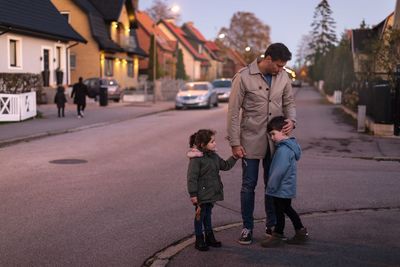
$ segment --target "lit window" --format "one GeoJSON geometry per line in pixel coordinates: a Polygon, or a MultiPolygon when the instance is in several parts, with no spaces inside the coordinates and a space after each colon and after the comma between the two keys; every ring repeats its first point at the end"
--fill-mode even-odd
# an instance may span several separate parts
{"type": "Polygon", "coordinates": [[[127,73],[128,77],[134,77],[134,70],[133,63],[132,61],[128,61],[127,64],[127,73]]]}
{"type": "Polygon", "coordinates": [[[113,76],[113,59],[107,58],[105,60],[105,67],[104,72],[105,76],[113,76]]]}

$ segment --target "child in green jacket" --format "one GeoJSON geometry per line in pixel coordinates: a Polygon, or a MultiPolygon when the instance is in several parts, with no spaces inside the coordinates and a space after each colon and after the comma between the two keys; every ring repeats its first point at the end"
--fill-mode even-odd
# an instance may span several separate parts
{"type": "Polygon", "coordinates": [[[212,228],[211,219],[212,208],[215,202],[223,200],[223,186],[219,172],[221,170],[226,171],[231,169],[235,164],[237,160],[232,156],[226,161],[219,157],[216,152],[215,131],[207,129],[201,129],[190,137],[190,147],[196,149],[189,151],[188,155],[190,159],[187,176],[187,184],[188,190],[192,204],[196,206],[196,210],[197,216],[195,216],[194,224],[196,239],[195,248],[201,251],[207,251],[209,246],[216,247],[220,247],[222,243],[215,239],[212,228]],[[197,148],[200,153],[193,153],[197,148]],[[203,235],[203,225],[205,235],[203,235]]]}

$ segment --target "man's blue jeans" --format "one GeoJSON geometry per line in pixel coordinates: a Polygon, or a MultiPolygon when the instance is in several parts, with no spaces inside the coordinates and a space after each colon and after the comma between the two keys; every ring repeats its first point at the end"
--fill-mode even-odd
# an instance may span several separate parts
{"type": "MultiPolygon", "coordinates": [[[[258,180],[259,166],[260,159],[250,159],[242,158],[242,177],[241,200],[241,209],[243,224],[243,228],[248,228],[246,229],[252,230],[254,226],[254,217],[253,217],[255,197],[255,189],[258,180]]],[[[264,191],[264,201],[266,216],[266,227],[271,227],[275,226],[276,222],[276,217],[272,197],[265,195],[265,190],[264,191]]],[[[267,153],[267,157],[262,160],[264,172],[264,190],[266,188],[268,181],[268,175],[271,159],[269,153],[267,153]]]]}

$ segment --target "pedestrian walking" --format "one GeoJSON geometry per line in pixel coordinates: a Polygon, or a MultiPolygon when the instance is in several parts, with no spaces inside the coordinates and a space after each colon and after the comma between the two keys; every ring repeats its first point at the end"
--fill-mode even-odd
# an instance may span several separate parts
{"type": "Polygon", "coordinates": [[[291,205],[292,199],[296,197],[297,175],[297,162],[300,158],[301,154],[301,148],[294,137],[290,137],[284,133],[282,129],[287,123],[286,119],[282,115],[274,118],[268,123],[267,130],[276,145],[276,149],[271,164],[269,172],[269,180],[265,194],[272,197],[276,216],[276,224],[273,232],[271,236],[261,242],[261,246],[266,247],[272,247],[281,245],[284,238],[285,214],[290,218],[295,230],[295,234],[293,238],[286,240],[290,244],[300,244],[306,242],[308,238],[308,233],[295,209],[291,205]]]}
{"type": "Polygon", "coordinates": [[[189,142],[191,148],[195,147],[203,154],[197,153],[192,153],[193,151],[187,152],[190,158],[187,175],[187,184],[188,190],[192,204],[195,205],[195,209],[194,228],[196,237],[195,248],[201,251],[209,250],[209,246],[214,247],[221,247],[221,242],[216,240],[213,232],[211,216],[213,207],[215,202],[223,200],[223,187],[219,171],[221,170],[226,171],[231,169],[235,164],[237,160],[233,155],[224,161],[216,152],[215,132],[208,129],[202,129],[191,135],[189,142]],[[203,233],[204,226],[204,235],[203,233]]]}
{"type": "Polygon", "coordinates": [[[81,77],[79,77],[79,82],[74,84],[72,92],[70,97],[74,99],[74,104],[78,105],[77,106],[77,112],[78,118],[82,118],[84,115],[84,110],[86,106],[86,95],[88,95],[88,89],[86,85],[82,82],[83,78],[81,77]]]}
{"type": "Polygon", "coordinates": [[[57,106],[58,112],[58,117],[65,117],[65,104],[67,101],[64,91],[64,89],[60,84],[57,88],[57,91],[55,95],[54,102],[57,106]]]}
{"type": "MultiPolygon", "coordinates": [[[[283,69],[287,61],[291,59],[291,53],[283,43],[274,43],[267,48],[263,58],[256,59],[246,67],[240,70],[233,78],[232,87],[228,108],[228,138],[234,156],[242,159],[242,183],[240,195],[243,228],[238,243],[243,244],[251,244],[254,221],[253,217],[255,194],[255,188],[257,184],[260,160],[262,159],[264,184],[265,188],[268,182],[268,172],[274,149],[273,143],[267,133],[267,124],[270,119],[276,116],[285,115],[288,122],[283,129],[284,133],[288,134],[293,130],[296,120],[296,113],[291,80],[283,69]]],[[[265,233],[271,236],[276,220],[271,196],[266,196],[264,202],[267,217],[265,233]]]]}

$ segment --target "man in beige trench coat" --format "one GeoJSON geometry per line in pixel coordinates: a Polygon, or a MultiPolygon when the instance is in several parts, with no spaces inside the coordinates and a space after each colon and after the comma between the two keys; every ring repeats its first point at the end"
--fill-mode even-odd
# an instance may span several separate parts
{"type": "MultiPolygon", "coordinates": [[[[274,150],[274,145],[267,132],[267,123],[274,117],[284,115],[288,122],[283,130],[287,135],[293,130],[296,120],[296,112],[290,77],[283,68],[291,58],[291,53],[283,43],[273,43],[267,49],[263,58],[257,59],[237,73],[233,79],[232,88],[228,109],[228,139],[234,156],[242,158],[241,210],[243,223],[243,228],[239,240],[240,244],[252,244],[252,232],[254,225],[253,213],[254,209],[255,189],[258,178],[259,163],[262,159],[264,171],[264,185],[267,186],[269,168],[274,150]]],[[[273,226],[277,223],[273,207],[272,198],[265,196],[265,208],[267,217],[266,224],[266,234],[271,235],[273,226]]]]}

